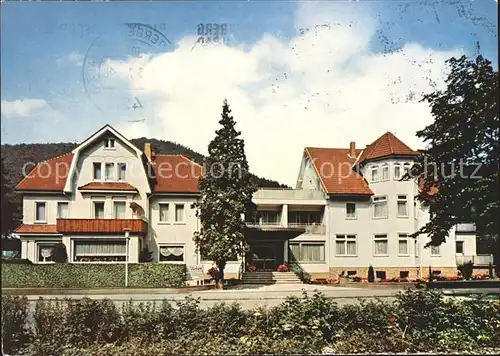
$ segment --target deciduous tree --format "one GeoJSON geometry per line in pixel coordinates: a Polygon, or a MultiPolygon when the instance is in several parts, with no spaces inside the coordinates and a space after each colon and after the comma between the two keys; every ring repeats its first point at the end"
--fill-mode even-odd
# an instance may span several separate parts
{"type": "Polygon", "coordinates": [[[438,245],[445,241],[451,228],[458,223],[474,223],[479,237],[483,239],[495,239],[498,250],[499,222],[499,158],[498,73],[492,67],[491,62],[481,56],[471,60],[464,56],[447,60],[450,72],[446,80],[447,87],[424,96],[423,100],[429,103],[435,121],[416,134],[426,142],[426,147],[418,161],[412,168],[411,175],[421,177],[421,187],[417,199],[429,207],[430,221],[413,235],[415,236],[425,232],[431,239],[430,245],[438,245]]]}

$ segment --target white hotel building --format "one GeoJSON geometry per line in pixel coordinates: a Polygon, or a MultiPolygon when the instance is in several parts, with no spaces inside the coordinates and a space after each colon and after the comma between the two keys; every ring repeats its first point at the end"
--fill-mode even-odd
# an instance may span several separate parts
{"type": "MultiPolygon", "coordinates": [[[[478,256],[476,252],[476,238],[473,224],[461,224],[452,229],[446,243],[434,248],[423,248],[428,239],[424,234],[415,239],[407,237],[428,221],[428,212],[415,198],[419,188],[415,181],[401,181],[402,174],[418,154],[388,132],[363,149],[356,148],[354,142],[347,148],[304,148],[296,189],[260,189],[252,197],[259,210],[258,221],[248,222],[246,235],[250,248],[244,260],[262,270],[275,270],[278,264],[294,262],[313,278],[336,277],[341,274],[366,277],[369,266],[373,265],[378,278],[407,277],[411,279],[428,275],[429,266],[445,275],[455,275],[460,262],[471,260],[480,267],[488,264],[492,256],[478,256]]],[[[57,242],[65,243],[70,263],[123,263],[127,258],[130,263],[139,262],[140,251],[147,246],[152,253],[153,261],[161,263],[183,263],[189,266],[203,265],[206,271],[213,263],[201,258],[193,242],[193,234],[200,226],[193,204],[200,197],[197,185],[202,167],[182,155],[155,155],[147,143],[144,152],[107,124],[69,153],[37,164],[15,188],[23,195],[23,223],[16,231],[22,242],[22,257],[37,263],[51,263],[51,248],[57,242]]],[[[228,262],[226,277],[237,277],[242,262],[228,262]]]]}

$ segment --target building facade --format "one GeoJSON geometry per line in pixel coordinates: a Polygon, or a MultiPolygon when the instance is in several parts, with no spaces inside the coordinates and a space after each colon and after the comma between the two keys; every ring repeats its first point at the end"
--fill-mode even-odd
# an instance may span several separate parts
{"type": "MultiPolygon", "coordinates": [[[[416,181],[400,179],[418,154],[390,133],[386,133],[364,149],[357,149],[354,142],[347,148],[304,148],[296,189],[259,189],[252,197],[258,208],[258,219],[247,222],[246,238],[250,249],[240,260],[229,262],[226,268],[226,278],[236,277],[243,265],[254,265],[260,270],[275,270],[280,263],[291,263],[313,278],[333,278],[343,275],[366,277],[368,268],[372,264],[379,279],[398,277],[418,278],[427,276],[429,267],[447,275],[456,275],[457,263],[472,259],[485,263],[486,259],[476,255],[475,227],[464,223],[451,231],[448,240],[439,247],[423,248],[428,239],[424,234],[415,239],[408,236],[429,221],[429,212],[414,199],[419,190],[416,181]]],[[[142,260],[141,253],[147,246],[154,263],[182,263],[191,266],[202,266],[206,270],[214,265],[200,256],[193,241],[193,235],[200,225],[194,205],[199,198],[198,181],[203,167],[181,155],[155,155],[148,144],[141,150],[107,124],[69,153],[35,165],[15,189],[23,195],[23,223],[16,231],[22,242],[22,257],[37,263],[52,263],[52,249],[57,242],[65,245],[70,263],[134,263],[142,260]]]]}

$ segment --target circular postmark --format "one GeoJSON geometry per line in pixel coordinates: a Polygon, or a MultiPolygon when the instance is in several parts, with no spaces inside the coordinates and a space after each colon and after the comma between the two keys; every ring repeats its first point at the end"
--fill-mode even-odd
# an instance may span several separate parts
{"type": "Polygon", "coordinates": [[[172,44],[164,34],[151,25],[139,23],[126,23],[96,38],[90,45],[84,57],[82,71],[82,80],[84,89],[88,98],[101,113],[125,114],[131,118],[143,119],[147,98],[143,96],[144,89],[141,83],[144,67],[153,53],[166,52],[172,49],[172,44]]]}

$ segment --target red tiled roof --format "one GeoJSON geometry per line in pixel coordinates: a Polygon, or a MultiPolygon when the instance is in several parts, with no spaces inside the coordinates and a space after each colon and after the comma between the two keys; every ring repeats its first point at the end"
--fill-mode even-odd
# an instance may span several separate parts
{"type": "Polygon", "coordinates": [[[64,155],[53,158],[43,162],[38,163],[16,186],[16,190],[37,191],[62,191],[65,185],[69,170],[73,157],[73,153],[69,153],[64,155]]]}
{"type": "Polygon", "coordinates": [[[57,231],[64,233],[124,233],[124,229],[130,229],[130,233],[139,233],[143,234],[147,233],[147,223],[141,219],[57,219],[57,231]]]}
{"type": "MultiPolygon", "coordinates": [[[[314,167],[320,179],[325,190],[328,194],[345,194],[368,195],[374,195],[364,178],[352,168],[357,158],[349,156],[349,149],[331,148],[322,148],[306,147],[305,151],[311,159],[314,167]]],[[[361,150],[356,150],[356,156],[360,154],[361,150]]]]}
{"type": "Polygon", "coordinates": [[[188,193],[199,193],[198,186],[198,181],[202,174],[202,167],[186,157],[181,155],[155,155],[152,165],[156,180],[152,187],[152,191],[157,192],[188,193]]]}
{"type": "Polygon", "coordinates": [[[77,189],[82,190],[107,190],[130,191],[137,191],[137,188],[125,182],[91,182],[80,187],[77,189]]]}
{"type": "Polygon", "coordinates": [[[420,154],[410,148],[390,132],[387,132],[384,134],[364,149],[362,154],[358,161],[360,164],[367,160],[375,159],[392,155],[415,156],[420,154]]]}
{"type": "Polygon", "coordinates": [[[17,233],[41,233],[41,234],[45,233],[49,234],[58,233],[56,225],[36,224],[32,225],[28,224],[22,224],[14,231],[17,233]]]}

